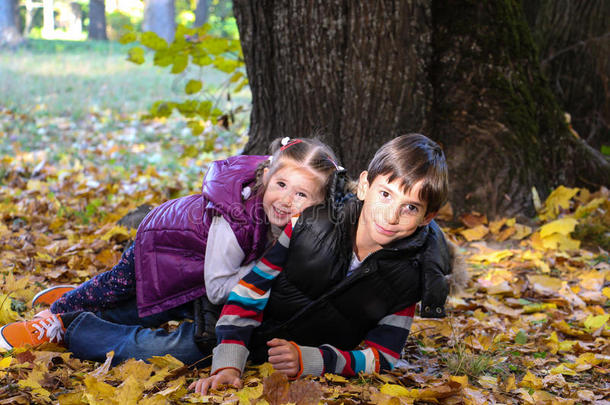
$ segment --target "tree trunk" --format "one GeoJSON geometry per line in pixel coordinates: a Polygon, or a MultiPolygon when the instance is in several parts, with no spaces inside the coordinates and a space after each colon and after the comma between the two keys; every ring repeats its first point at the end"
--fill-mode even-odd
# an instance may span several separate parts
{"type": "Polygon", "coordinates": [[[105,4],[104,0],[90,0],[89,7],[89,26],[88,35],[89,39],[103,40],[107,40],[106,26],[106,15],[105,4]]]}
{"type": "Polygon", "coordinates": [[[144,12],[144,18],[142,26],[143,31],[152,31],[170,43],[172,41],[175,33],[175,9],[173,0],[146,0],[144,12]]]}
{"type": "Polygon", "coordinates": [[[68,32],[75,38],[79,38],[82,33],[82,7],[79,3],[75,2],[71,2],[68,9],[70,13],[69,16],[69,21],[68,32]]]}
{"type": "MultiPolygon", "coordinates": [[[[531,189],[534,185],[543,196],[558,184],[576,184],[578,169],[586,163],[571,160],[591,152],[569,133],[560,110],[541,73],[536,50],[519,3],[515,0],[490,2],[417,0],[383,0],[356,2],[345,0],[316,0],[305,2],[294,0],[234,0],[234,11],[238,24],[253,100],[249,141],[245,153],[263,153],[271,140],[280,136],[310,136],[318,129],[324,131],[322,138],[334,148],[343,163],[355,174],[364,169],[377,148],[388,139],[407,132],[422,132],[442,144],[450,164],[451,202],[457,212],[476,209],[490,215],[513,214],[531,207],[531,189]]],[[[604,184],[610,173],[607,160],[599,156],[587,160],[589,183],[604,184]]]]}
{"type": "Polygon", "coordinates": [[[194,27],[200,27],[207,22],[209,15],[209,0],[198,0],[195,12],[195,18],[194,27]]]}
{"type": "Polygon", "coordinates": [[[24,34],[26,37],[29,33],[31,29],[33,17],[34,9],[34,5],[32,0],[26,0],[25,3],[26,12],[25,13],[25,21],[24,34]]]}
{"type": "Polygon", "coordinates": [[[273,138],[280,136],[309,136],[320,130],[323,138],[355,172],[363,167],[377,148],[393,135],[408,131],[421,131],[424,125],[425,113],[431,102],[431,93],[424,69],[430,58],[425,38],[430,36],[428,11],[418,1],[380,2],[348,2],[349,7],[341,0],[319,0],[310,2],[265,0],[261,1],[236,0],[234,6],[253,97],[250,136],[247,152],[263,151],[273,138]]]}
{"type": "Polygon", "coordinates": [[[52,38],[54,34],[55,27],[54,14],[54,4],[53,0],[43,0],[43,18],[42,37],[46,39],[52,38]]]}
{"type": "Polygon", "coordinates": [[[13,46],[21,42],[22,38],[15,16],[17,7],[16,0],[0,0],[0,46],[8,45],[9,46],[13,46]]]}
{"type": "Polygon", "coordinates": [[[539,48],[542,67],[549,80],[553,92],[559,100],[561,107],[571,115],[573,128],[593,147],[599,149],[604,142],[610,145],[610,25],[610,2],[606,0],[529,0],[522,3],[539,48]]]}

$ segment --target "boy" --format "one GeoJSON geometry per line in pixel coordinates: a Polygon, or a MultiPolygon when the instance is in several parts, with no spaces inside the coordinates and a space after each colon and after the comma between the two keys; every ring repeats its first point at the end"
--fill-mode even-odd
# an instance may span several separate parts
{"type": "Polygon", "coordinates": [[[409,134],[394,139],[381,147],[359,179],[357,199],[349,202],[336,213],[329,207],[306,211],[289,223],[275,245],[233,289],[216,327],[219,345],[214,349],[211,376],[192,383],[191,388],[204,394],[222,384],[241,385],[240,378],[248,355],[255,361],[265,361],[266,354],[276,370],[295,378],[305,374],[319,375],[328,372],[346,375],[392,369],[406,341],[417,301],[422,301],[421,316],[444,317],[443,305],[448,292],[445,276],[451,272],[449,252],[441,230],[432,220],[446,199],[448,185],[446,160],[439,146],[423,135],[409,134]],[[353,351],[363,340],[365,348],[353,351]]]}

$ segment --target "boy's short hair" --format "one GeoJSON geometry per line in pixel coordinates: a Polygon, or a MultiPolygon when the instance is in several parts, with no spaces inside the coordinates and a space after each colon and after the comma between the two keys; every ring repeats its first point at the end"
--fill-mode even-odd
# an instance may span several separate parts
{"type": "Polygon", "coordinates": [[[426,213],[437,212],[446,201],[448,193],[448,172],[446,160],[443,152],[439,145],[424,135],[412,133],[397,137],[386,143],[376,152],[368,167],[367,179],[370,185],[377,176],[389,174],[388,183],[400,178],[404,192],[408,192],[418,181],[423,180],[419,198],[427,203],[426,213]]]}

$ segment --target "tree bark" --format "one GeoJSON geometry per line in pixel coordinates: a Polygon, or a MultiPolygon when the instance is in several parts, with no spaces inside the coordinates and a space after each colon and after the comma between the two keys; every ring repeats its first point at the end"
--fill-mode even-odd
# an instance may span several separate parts
{"type": "Polygon", "coordinates": [[[591,152],[571,135],[563,121],[563,115],[541,72],[537,52],[519,2],[510,0],[476,2],[469,0],[382,0],[359,2],[336,0],[302,2],[297,0],[234,0],[234,11],[238,24],[253,100],[249,141],[244,153],[263,153],[271,140],[280,136],[310,136],[318,129],[323,131],[322,139],[331,145],[353,175],[364,169],[375,151],[385,141],[406,132],[422,132],[442,144],[450,164],[451,202],[457,212],[475,209],[493,216],[501,214],[511,215],[531,207],[531,188],[535,187],[543,196],[558,184],[577,184],[579,169],[589,169],[587,181],[599,187],[610,173],[607,160],[600,156],[578,163],[571,160],[591,152]]]}
{"type": "Polygon", "coordinates": [[[89,5],[89,28],[88,33],[89,39],[103,40],[107,40],[107,34],[106,30],[107,26],[106,21],[106,15],[105,4],[104,0],[90,0],[89,5]]]}
{"type": "Polygon", "coordinates": [[[378,2],[348,2],[348,8],[343,0],[319,0],[310,2],[265,0],[259,1],[238,0],[234,2],[234,10],[238,24],[253,98],[250,135],[247,151],[263,151],[274,138],[280,136],[309,136],[321,130],[321,138],[333,146],[342,161],[348,162],[354,173],[363,167],[377,148],[394,134],[422,130],[431,94],[424,68],[430,57],[424,38],[431,35],[426,23],[430,16],[418,1],[378,2]],[[415,21],[424,22],[416,26],[415,21]]]}
{"type": "Polygon", "coordinates": [[[16,0],[0,0],[0,46],[14,46],[22,41],[22,37],[15,16],[17,8],[17,4],[16,0]]]}
{"type": "Polygon", "coordinates": [[[209,0],[198,0],[195,12],[195,18],[194,27],[200,27],[208,21],[209,15],[209,0]]]}
{"type": "Polygon", "coordinates": [[[169,43],[172,41],[175,33],[175,9],[173,0],[146,0],[144,12],[144,18],[142,26],[143,31],[150,31],[154,32],[169,43]]]}
{"type": "Polygon", "coordinates": [[[550,82],[551,89],[558,99],[562,108],[571,115],[573,128],[593,147],[599,149],[603,143],[609,144],[610,130],[610,2],[606,0],[529,0],[522,3],[539,48],[542,67],[550,82]]]}

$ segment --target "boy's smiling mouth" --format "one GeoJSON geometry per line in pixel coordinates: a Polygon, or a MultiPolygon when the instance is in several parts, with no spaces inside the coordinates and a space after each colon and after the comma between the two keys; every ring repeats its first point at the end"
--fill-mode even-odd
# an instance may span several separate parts
{"type": "Polygon", "coordinates": [[[378,232],[384,235],[388,236],[392,236],[396,233],[395,231],[387,230],[376,223],[374,224],[378,232]]]}

